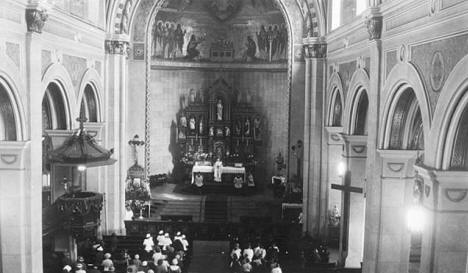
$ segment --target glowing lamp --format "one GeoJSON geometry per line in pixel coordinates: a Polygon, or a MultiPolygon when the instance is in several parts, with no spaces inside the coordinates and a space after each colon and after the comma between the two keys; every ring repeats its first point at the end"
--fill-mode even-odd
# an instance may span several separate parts
{"type": "Polygon", "coordinates": [[[85,171],[87,167],[84,165],[78,165],[77,168],[78,171],[83,172],[85,171]]]}
{"type": "Polygon", "coordinates": [[[426,218],[425,213],[422,207],[420,206],[415,205],[415,206],[410,207],[407,213],[407,223],[408,227],[411,232],[420,232],[423,230],[426,223],[426,218]]]}
{"type": "Polygon", "coordinates": [[[344,175],[346,171],[346,166],[345,162],[341,161],[340,161],[337,166],[337,172],[339,176],[344,176],[344,175]]]}

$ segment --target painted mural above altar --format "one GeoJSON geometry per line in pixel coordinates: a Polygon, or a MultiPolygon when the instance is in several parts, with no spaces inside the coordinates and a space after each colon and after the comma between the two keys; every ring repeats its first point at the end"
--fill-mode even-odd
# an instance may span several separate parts
{"type": "Polygon", "coordinates": [[[161,9],[157,12],[153,22],[150,35],[151,47],[148,51],[153,62],[163,61],[186,62],[241,62],[256,63],[287,62],[288,35],[283,15],[273,0],[201,0],[197,1],[189,0],[168,0],[163,4],[161,9]]]}

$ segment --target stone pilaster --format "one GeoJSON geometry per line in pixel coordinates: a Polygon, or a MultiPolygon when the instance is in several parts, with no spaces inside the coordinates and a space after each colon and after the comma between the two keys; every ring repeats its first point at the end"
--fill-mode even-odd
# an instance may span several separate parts
{"type": "Polygon", "coordinates": [[[466,182],[468,179],[468,171],[447,171],[435,170],[425,167],[417,166],[415,167],[417,174],[423,179],[423,203],[427,213],[426,218],[426,225],[423,231],[421,261],[421,268],[420,272],[424,273],[435,272],[443,272],[450,268],[450,272],[459,273],[466,272],[468,247],[468,229],[465,227],[468,222],[468,186],[466,182]]]}
{"type": "Polygon", "coordinates": [[[325,142],[326,147],[324,148],[327,154],[326,164],[324,164],[326,174],[323,175],[323,180],[328,181],[327,188],[327,194],[328,200],[327,213],[336,206],[339,210],[341,207],[341,192],[331,189],[332,184],[342,184],[342,178],[338,175],[337,170],[338,164],[342,161],[343,147],[343,143],[342,139],[339,134],[343,132],[343,127],[325,127],[327,133],[326,144],[325,142]]]}
{"type": "Polygon", "coordinates": [[[105,113],[107,126],[104,137],[106,147],[114,148],[114,158],[118,160],[114,165],[107,167],[104,190],[106,192],[104,213],[105,223],[103,227],[105,233],[110,233],[114,232],[122,234],[125,228],[123,221],[125,210],[125,180],[127,167],[127,140],[125,123],[127,111],[127,92],[128,82],[127,60],[129,49],[129,42],[122,35],[105,41],[106,58],[105,85],[106,98],[105,113]]]}
{"type": "Polygon", "coordinates": [[[381,170],[379,155],[377,153],[380,106],[380,101],[382,66],[382,43],[380,39],[382,27],[382,17],[377,7],[371,7],[366,13],[366,19],[365,23],[369,33],[370,66],[369,71],[370,75],[370,89],[368,93],[369,102],[368,115],[368,127],[367,164],[366,173],[367,181],[372,181],[375,183],[367,183],[365,191],[366,193],[366,209],[365,232],[363,272],[367,273],[374,272],[380,272],[377,270],[379,247],[381,187],[379,182],[381,170]]]}
{"type": "Polygon", "coordinates": [[[326,44],[319,38],[308,38],[304,40],[304,47],[306,64],[305,75],[306,84],[305,95],[304,137],[303,186],[303,209],[304,221],[303,230],[314,237],[325,237],[327,232],[326,225],[327,221],[327,211],[326,182],[322,183],[322,140],[324,132],[323,129],[323,105],[325,93],[325,79],[326,75],[325,70],[326,44]]]}
{"type": "Polygon", "coordinates": [[[408,272],[410,256],[411,233],[409,229],[406,217],[409,209],[413,204],[413,187],[415,182],[414,165],[417,158],[417,151],[397,150],[378,150],[382,160],[381,191],[382,191],[381,208],[381,226],[379,238],[380,238],[378,258],[378,272],[408,272]]]}
{"type": "MultiPolygon", "coordinates": [[[[359,268],[363,259],[364,237],[365,205],[365,197],[364,193],[357,193],[351,192],[350,195],[349,209],[348,230],[344,230],[344,223],[342,220],[341,229],[341,237],[347,238],[347,249],[342,249],[342,244],[340,244],[342,263],[346,268],[359,268]]],[[[367,150],[367,136],[351,135],[340,134],[344,144],[343,155],[343,160],[346,164],[347,170],[349,170],[351,175],[350,182],[350,186],[364,189],[366,185],[366,172],[367,150]]],[[[343,221],[344,209],[344,204],[342,205],[341,213],[343,221]]]]}

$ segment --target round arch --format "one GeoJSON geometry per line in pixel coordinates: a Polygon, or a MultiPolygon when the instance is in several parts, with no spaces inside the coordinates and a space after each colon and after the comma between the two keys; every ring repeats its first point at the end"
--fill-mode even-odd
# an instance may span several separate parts
{"type": "Polygon", "coordinates": [[[92,88],[94,97],[97,103],[97,122],[102,122],[103,120],[102,110],[103,108],[102,94],[103,90],[102,84],[102,80],[99,74],[95,69],[89,68],[85,72],[80,82],[76,108],[79,114],[81,103],[85,94],[86,87],[89,85],[92,88]]]}
{"type": "Polygon", "coordinates": [[[354,126],[356,120],[359,102],[363,95],[368,96],[369,84],[369,77],[367,71],[362,68],[360,68],[353,73],[350,81],[349,88],[350,92],[347,97],[344,110],[344,122],[343,126],[344,128],[343,132],[347,134],[353,134],[354,126]]]}
{"type": "Polygon", "coordinates": [[[71,129],[73,125],[73,117],[77,117],[79,113],[76,106],[77,106],[75,96],[73,93],[74,89],[71,79],[68,73],[63,65],[59,64],[53,64],[46,70],[42,78],[41,85],[42,98],[45,96],[46,90],[50,83],[55,83],[59,87],[63,100],[66,115],[67,115],[66,119],[67,129],[71,129]]]}
{"type": "Polygon", "coordinates": [[[16,86],[13,80],[6,75],[7,74],[0,70],[0,85],[2,89],[6,92],[6,96],[8,96],[9,104],[12,110],[15,123],[14,128],[15,126],[15,137],[11,141],[20,141],[24,140],[25,130],[24,126],[25,120],[23,107],[20,99],[18,93],[16,86]]]}
{"type": "Polygon", "coordinates": [[[447,170],[450,166],[450,159],[455,142],[457,128],[464,111],[468,106],[468,78],[466,74],[466,67],[468,67],[468,56],[466,56],[458,62],[448,77],[441,91],[434,114],[433,127],[431,137],[428,141],[427,150],[427,161],[426,165],[440,169],[447,170]]]}
{"type": "MultiPolygon", "coordinates": [[[[341,79],[340,75],[336,72],[334,72],[331,76],[329,81],[327,90],[327,94],[331,94],[330,95],[328,99],[327,116],[327,126],[333,126],[334,112],[334,108],[337,96],[339,95],[341,99],[341,109],[344,109],[344,104],[345,98],[341,79]]],[[[341,125],[343,125],[343,117],[344,111],[342,110],[341,125]]]]}
{"type": "Polygon", "coordinates": [[[403,94],[408,88],[412,89],[420,108],[422,120],[424,136],[424,143],[429,143],[430,132],[432,115],[429,106],[429,102],[422,79],[415,67],[411,64],[406,62],[399,62],[391,71],[383,89],[383,93],[386,96],[382,114],[382,119],[384,122],[380,125],[379,142],[379,149],[389,149],[390,137],[392,122],[391,118],[394,112],[399,100],[403,94]]]}

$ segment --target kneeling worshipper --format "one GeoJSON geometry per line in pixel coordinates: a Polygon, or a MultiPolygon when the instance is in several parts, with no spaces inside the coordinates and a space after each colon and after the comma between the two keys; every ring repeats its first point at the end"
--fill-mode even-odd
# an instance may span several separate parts
{"type": "Polygon", "coordinates": [[[237,189],[241,189],[243,186],[244,181],[242,177],[243,176],[237,175],[236,175],[233,180],[234,186],[237,189]]]}
{"type": "Polygon", "coordinates": [[[110,253],[106,253],[104,256],[104,260],[102,262],[103,271],[110,271],[110,268],[113,267],[113,261],[109,258],[111,258],[111,254],[110,253]]]}
{"type": "Polygon", "coordinates": [[[185,234],[182,234],[181,239],[181,241],[183,245],[183,250],[186,251],[188,250],[189,246],[188,240],[186,238],[185,234]]]}
{"type": "Polygon", "coordinates": [[[75,273],[85,273],[87,272],[83,269],[83,265],[79,263],[76,265],[76,268],[75,273]]]}
{"type": "Polygon", "coordinates": [[[172,245],[172,240],[170,238],[169,233],[165,233],[164,235],[164,239],[162,240],[163,248],[162,248],[164,251],[168,249],[167,248],[171,245],[172,245]]]}
{"type": "Polygon", "coordinates": [[[198,187],[202,187],[204,183],[203,182],[204,178],[202,174],[200,172],[196,173],[196,174],[194,178],[194,184],[198,187]]]}
{"type": "Polygon", "coordinates": [[[160,230],[156,239],[159,247],[162,249],[163,245],[163,243],[162,243],[164,239],[164,231],[162,230],[160,230]]]}

